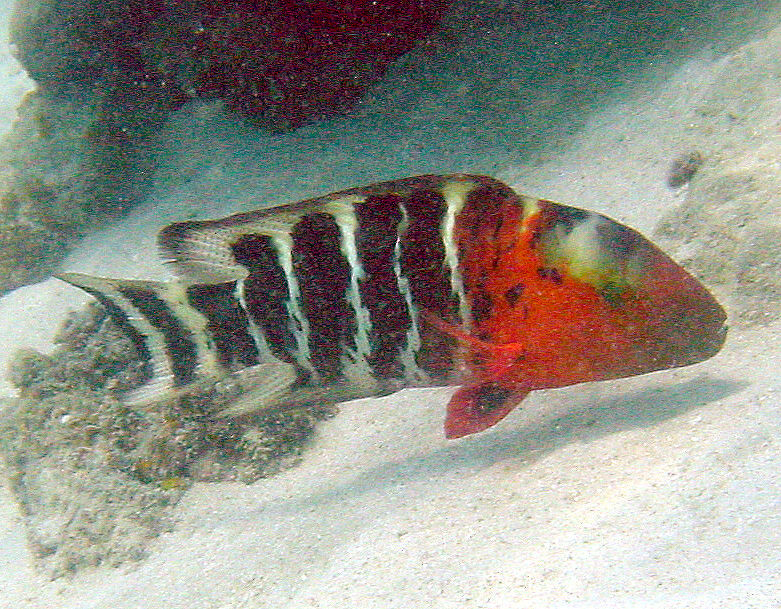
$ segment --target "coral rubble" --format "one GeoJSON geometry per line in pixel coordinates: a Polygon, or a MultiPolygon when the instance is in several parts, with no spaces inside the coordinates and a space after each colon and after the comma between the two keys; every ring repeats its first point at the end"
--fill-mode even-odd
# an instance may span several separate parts
{"type": "Polygon", "coordinates": [[[98,305],[72,315],[58,335],[59,348],[50,356],[27,350],[18,352],[10,367],[10,378],[22,395],[4,410],[0,419],[0,452],[27,525],[29,542],[42,570],[54,578],[86,567],[143,558],[148,541],[172,526],[171,508],[194,481],[237,480],[248,483],[295,464],[317,421],[333,413],[332,407],[314,407],[238,420],[211,416],[237,396],[238,389],[229,382],[218,383],[183,397],[167,399],[149,407],[135,408],[122,403],[114,394],[140,384],[147,376],[147,362],[140,360],[132,342],[119,331],[98,305]]]}

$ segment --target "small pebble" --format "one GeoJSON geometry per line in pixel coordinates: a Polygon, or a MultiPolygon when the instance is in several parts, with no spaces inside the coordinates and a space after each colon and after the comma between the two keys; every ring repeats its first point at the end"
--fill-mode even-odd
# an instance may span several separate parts
{"type": "Polygon", "coordinates": [[[670,167],[667,178],[667,184],[672,188],[679,188],[688,183],[704,162],[704,156],[698,151],[693,151],[680,155],[673,160],[670,167]]]}

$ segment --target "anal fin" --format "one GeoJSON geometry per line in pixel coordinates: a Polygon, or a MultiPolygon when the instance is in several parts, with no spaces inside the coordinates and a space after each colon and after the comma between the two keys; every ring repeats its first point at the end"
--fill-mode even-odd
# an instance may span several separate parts
{"type": "Polygon", "coordinates": [[[294,386],[298,380],[298,372],[293,364],[278,361],[260,364],[246,368],[234,374],[234,378],[239,382],[245,392],[227,407],[216,414],[217,417],[237,417],[282,407],[291,400],[294,386]]]}
{"type": "Polygon", "coordinates": [[[375,384],[369,385],[358,383],[348,378],[343,378],[326,383],[312,384],[301,382],[300,371],[295,365],[279,361],[251,366],[235,373],[233,377],[238,381],[245,392],[227,407],[217,413],[216,417],[237,417],[260,414],[271,411],[286,411],[309,406],[326,406],[355,399],[382,395],[396,391],[399,387],[382,387],[375,384]]]}

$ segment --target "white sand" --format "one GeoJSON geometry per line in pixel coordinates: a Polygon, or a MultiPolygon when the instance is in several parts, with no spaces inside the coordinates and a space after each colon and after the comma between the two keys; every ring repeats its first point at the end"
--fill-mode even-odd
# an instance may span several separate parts
{"type": "MultiPolygon", "coordinates": [[[[177,528],[154,542],[150,558],[138,564],[83,573],[70,580],[43,581],[33,572],[11,495],[0,493],[0,606],[11,608],[383,608],[540,608],[544,607],[773,608],[781,607],[781,491],[776,480],[781,467],[781,384],[777,372],[781,323],[760,329],[733,331],[722,354],[701,365],[624,380],[536,393],[495,429],[460,441],[444,441],[441,427],[448,390],[413,391],[346,404],[338,416],[322,425],[301,466],[253,485],[197,484],[179,504],[177,528]]],[[[216,105],[195,105],[171,122],[158,189],[148,205],[117,226],[92,237],[66,262],[66,269],[140,277],[165,274],[153,258],[153,233],[169,220],[249,209],[259,201],[279,203],[377,179],[433,171],[479,170],[493,173],[527,192],[602,211],[647,232],[680,199],[663,184],[670,158],[696,144],[698,135],[686,130],[685,115],[723,74],[719,42],[741,28],[714,27],[713,41],[687,53],[655,57],[625,76],[631,87],[615,89],[587,108],[567,110],[586,119],[563,138],[568,126],[538,111],[534,133],[553,142],[538,147],[515,115],[521,150],[507,152],[509,137],[485,146],[482,139],[495,128],[487,93],[480,101],[482,115],[470,120],[464,111],[478,86],[501,88],[514,77],[504,56],[489,68],[484,58],[510,47],[507,31],[489,39],[456,81],[444,80],[433,99],[398,86],[407,72],[394,73],[353,116],[286,136],[259,136],[222,114],[216,105]],[[387,106],[407,120],[391,128],[375,115],[387,106]],[[501,73],[504,84],[480,80],[501,73]]],[[[82,298],[74,290],[50,280],[0,299],[1,360],[21,344],[45,349],[61,313],[82,298]]],[[[535,103],[556,104],[554,71],[535,103]]],[[[409,63],[411,78],[428,72],[409,63]]],[[[781,41],[779,30],[766,35],[781,41]]],[[[780,12],[767,25],[781,22],[780,12]]]]}

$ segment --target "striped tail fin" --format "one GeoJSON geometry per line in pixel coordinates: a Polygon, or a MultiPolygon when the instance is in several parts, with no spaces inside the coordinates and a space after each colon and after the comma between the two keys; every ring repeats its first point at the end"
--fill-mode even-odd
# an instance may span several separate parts
{"type": "Polygon", "coordinates": [[[111,317],[123,328],[139,350],[151,362],[151,378],[145,385],[124,395],[123,399],[130,404],[145,404],[170,395],[204,378],[223,376],[227,371],[221,362],[213,339],[207,329],[209,319],[189,303],[185,285],[177,282],[160,282],[102,278],[76,273],[62,273],[58,278],[89,293],[103,305],[111,317]]]}

